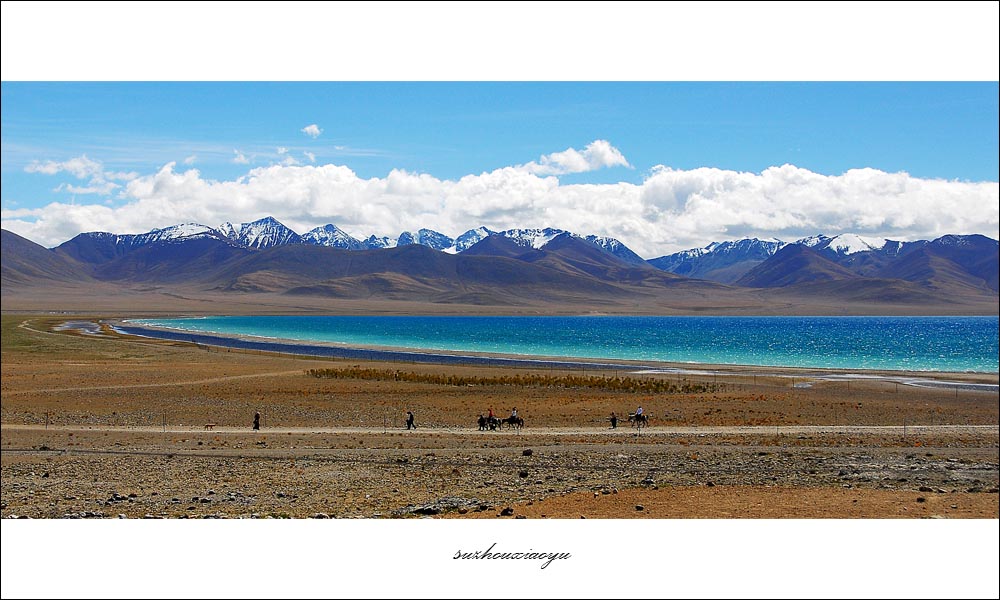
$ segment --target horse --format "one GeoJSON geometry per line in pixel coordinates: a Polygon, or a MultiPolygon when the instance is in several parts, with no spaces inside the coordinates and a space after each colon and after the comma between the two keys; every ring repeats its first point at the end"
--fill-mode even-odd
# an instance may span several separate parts
{"type": "Polygon", "coordinates": [[[637,416],[635,413],[630,413],[628,417],[629,423],[638,428],[648,426],[648,415],[644,413],[637,416]]]}
{"type": "Polygon", "coordinates": [[[511,416],[504,419],[502,419],[502,423],[507,424],[508,428],[515,428],[519,429],[523,428],[524,424],[524,418],[517,416],[511,416]]]}
{"type": "Polygon", "coordinates": [[[504,421],[497,417],[493,416],[485,417],[487,416],[480,415],[477,420],[477,423],[480,431],[488,430],[493,431],[499,430],[501,428],[504,421]]]}

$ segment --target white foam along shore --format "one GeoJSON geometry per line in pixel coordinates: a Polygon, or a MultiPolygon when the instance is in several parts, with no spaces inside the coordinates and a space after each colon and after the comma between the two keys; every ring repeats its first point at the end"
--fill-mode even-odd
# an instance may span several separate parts
{"type": "MultiPolygon", "coordinates": [[[[935,378],[890,374],[838,373],[797,373],[765,372],[754,370],[756,376],[767,377],[785,378],[804,381],[801,387],[811,387],[809,381],[844,381],[861,380],[882,381],[917,387],[944,389],[954,389],[1000,393],[1000,385],[992,383],[981,383],[944,380],[936,377],[947,373],[941,372],[934,372],[935,378]]],[[[658,373],[671,374],[714,375],[733,374],[732,371],[720,371],[685,369],[647,369],[634,372],[638,374],[654,374],[658,373]]]]}

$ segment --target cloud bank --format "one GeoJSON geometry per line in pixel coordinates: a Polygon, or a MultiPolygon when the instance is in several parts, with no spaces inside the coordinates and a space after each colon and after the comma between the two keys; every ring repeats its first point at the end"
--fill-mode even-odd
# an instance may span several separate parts
{"type": "MultiPolygon", "coordinates": [[[[199,170],[169,163],[156,172],[131,178],[118,191],[119,206],[54,203],[39,209],[4,209],[1,226],[50,247],[86,231],[136,233],[189,221],[215,226],[225,221],[252,221],[270,214],[299,232],[332,222],[359,239],[372,234],[391,236],[425,227],[454,236],[480,225],[499,230],[515,227],[559,227],[580,233],[614,236],[647,259],[721,240],[748,237],[773,237],[790,240],[819,233],[831,235],[849,232],[900,240],[931,239],[947,233],[998,235],[1000,216],[998,183],[924,179],[867,168],[853,169],[839,175],[825,175],[787,164],[756,173],[707,168],[680,170],[660,165],[651,169],[641,183],[563,184],[552,173],[628,164],[621,152],[599,139],[582,151],[572,149],[543,156],[539,161],[450,180],[395,169],[383,177],[361,178],[347,166],[332,164],[275,164],[251,169],[238,179],[217,181],[203,176],[199,170]]],[[[38,163],[27,167],[36,173],[67,172],[82,179],[108,176],[96,161],[80,157],[64,163],[38,163]]]]}

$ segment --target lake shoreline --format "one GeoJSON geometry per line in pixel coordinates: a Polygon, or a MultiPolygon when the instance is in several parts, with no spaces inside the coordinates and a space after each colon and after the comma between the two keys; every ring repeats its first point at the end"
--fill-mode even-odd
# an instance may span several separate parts
{"type": "Polygon", "coordinates": [[[796,378],[827,380],[879,380],[909,385],[992,391],[1000,391],[1000,374],[984,372],[890,370],[718,364],[710,363],[682,363],[662,361],[640,361],[523,355],[508,355],[463,351],[427,350],[272,339],[214,333],[201,333],[128,323],[120,320],[108,320],[114,330],[123,335],[192,343],[199,345],[230,349],[339,359],[428,364],[571,370],[615,371],[624,370],[636,374],[652,374],[718,376],[753,376],[790,378],[794,386],[796,378]]]}

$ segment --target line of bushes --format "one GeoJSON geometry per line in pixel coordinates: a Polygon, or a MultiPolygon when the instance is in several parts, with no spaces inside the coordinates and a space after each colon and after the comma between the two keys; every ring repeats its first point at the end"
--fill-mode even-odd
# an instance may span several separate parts
{"type": "Polygon", "coordinates": [[[645,378],[563,375],[520,374],[491,377],[422,373],[354,367],[341,368],[311,369],[305,373],[316,378],[375,380],[459,386],[503,386],[536,387],[582,388],[621,392],[674,394],[675,393],[707,393],[719,391],[721,387],[717,384],[695,383],[688,382],[674,383],[660,379],[645,378]]]}

